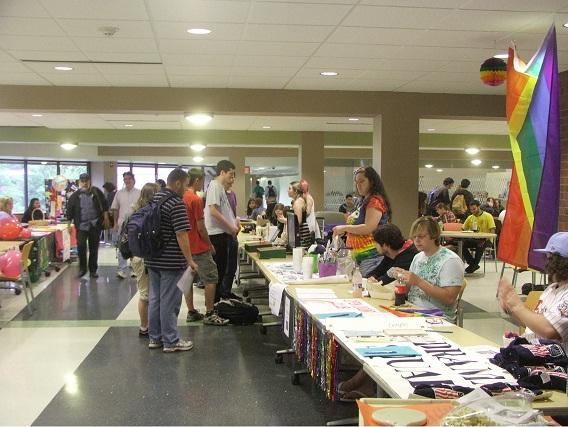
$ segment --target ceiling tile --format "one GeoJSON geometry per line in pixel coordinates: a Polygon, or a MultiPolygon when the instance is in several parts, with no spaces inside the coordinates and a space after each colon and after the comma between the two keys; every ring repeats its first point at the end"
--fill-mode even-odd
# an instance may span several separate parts
{"type": "Polygon", "coordinates": [[[264,2],[262,3],[254,2],[252,8],[248,22],[250,23],[269,24],[325,25],[338,25],[347,13],[348,13],[352,6],[348,5],[313,4],[307,3],[300,4],[292,3],[280,3],[264,2]]]}
{"type": "Polygon", "coordinates": [[[49,18],[49,14],[47,12],[42,6],[38,0],[2,0],[2,7],[0,7],[0,16],[23,17],[30,17],[49,18]]]}
{"type": "Polygon", "coordinates": [[[296,42],[323,42],[333,29],[333,26],[318,26],[296,25],[276,25],[254,24],[248,24],[243,36],[243,40],[254,41],[273,41],[296,42]]]}
{"type": "Polygon", "coordinates": [[[75,18],[123,20],[149,20],[143,0],[98,0],[94,1],[88,0],[44,0],[43,5],[53,17],[60,18],[75,18]]]}
{"type": "Polygon", "coordinates": [[[194,75],[209,76],[230,76],[232,67],[230,65],[226,67],[214,66],[187,65],[185,66],[166,66],[165,69],[168,75],[177,76],[190,76],[194,75]]]}
{"type": "Polygon", "coordinates": [[[6,50],[30,50],[35,51],[39,50],[62,51],[75,51],[78,49],[68,37],[30,36],[0,35],[0,47],[6,50]]]}
{"type": "Polygon", "coordinates": [[[87,74],[79,74],[71,72],[61,72],[59,73],[55,72],[51,73],[45,72],[40,75],[55,85],[60,86],[109,86],[110,84],[99,73],[87,74]]]}
{"type": "Polygon", "coordinates": [[[240,55],[274,55],[276,54],[286,56],[311,56],[320,44],[316,43],[279,42],[264,42],[244,41],[239,43],[237,53],[240,55]]]}
{"type": "Polygon", "coordinates": [[[8,17],[0,17],[0,34],[34,36],[65,36],[65,34],[53,19],[43,18],[30,18],[8,17]]]}
{"type": "Polygon", "coordinates": [[[190,55],[184,54],[163,54],[162,57],[163,63],[167,66],[183,66],[187,65],[202,66],[220,66],[224,67],[233,65],[234,57],[232,54],[223,55],[203,54],[194,54],[190,55]]]}
{"type": "Polygon", "coordinates": [[[165,39],[198,40],[240,40],[245,24],[233,23],[192,22],[169,22],[157,21],[153,24],[157,37],[165,39]],[[191,35],[186,31],[191,28],[207,28],[213,32],[205,36],[191,35]]]}
{"type": "Polygon", "coordinates": [[[162,0],[147,0],[152,18],[157,21],[174,21],[195,22],[199,21],[206,22],[223,22],[244,23],[247,18],[249,3],[248,1],[231,0],[219,0],[215,1],[203,0],[168,0],[166,8],[162,0]]]}
{"type": "Polygon", "coordinates": [[[74,37],[73,39],[77,46],[84,51],[111,52],[145,53],[153,52],[157,52],[157,47],[153,38],[112,38],[84,37],[74,37]]]}
{"type": "Polygon", "coordinates": [[[249,66],[272,67],[301,67],[305,63],[308,58],[307,56],[302,57],[298,56],[282,56],[260,55],[241,55],[235,57],[234,66],[249,66]]]}
{"type": "Polygon", "coordinates": [[[357,6],[341,24],[347,26],[379,27],[388,28],[427,29],[450,14],[453,10],[447,9],[419,8],[399,7],[385,7],[357,6]]]}
{"type": "Polygon", "coordinates": [[[238,46],[238,42],[234,41],[197,40],[183,40],[161,39],[158,41],[161,53],[176,54],[182,53],[185,54],[200,54],[223,55],[230,55],[234,54],[238,46]]]}
{"type": "Polygon", "coordinates": [[[0,84],[5,85],[50,85],[50,83],[36,74],[31,72],[23,73],[25,72],[2,71],[0,74],[0,84]]]}
{"type": "Polygon", "coordinates": [[[287,82],[289,77],[265,77],[261,78],[257,77],[231,76],[228,87],[233,88],[267,89],[282,89],[287,82]]]}
{"type": "Polygon", "coordinates": [[[71,19],[59,19],[58,22],[65,32],[67,34],[74,37],[98,37],[111,39],[124,38],[150,38],[154,37],[151,25],[149,21],[123,21],[112,19],[113,20],[71,19]],[[102,30],[99,29],[102,27],[117,27],[118,31],[111,37],[105,36],[102,30]]]}
{"type": "Polygon", "coordinates": [[[202,76],[172,75],[168,75],[171,87],[182,87],[205,88],[223,88],[227,87],[228,83],[228,76],[202,76]]]}
{"type": "Polygon", "coordinates": [[[106,74],[104,75],[106,79],[111,85],[116,86],[126,86],[130,87],[134,86],[153,87],[165,87],[170,86],[164,72],[160,74],[156,74],[148,75],[144,74],[140,75],[112,74],[106,74]]]}

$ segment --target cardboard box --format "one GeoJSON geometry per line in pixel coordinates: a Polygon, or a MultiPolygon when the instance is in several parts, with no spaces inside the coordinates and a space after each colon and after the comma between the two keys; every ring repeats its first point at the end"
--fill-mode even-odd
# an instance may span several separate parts
{"type": "Polygon", "coordinates": [[[261,259],[282,258],[286,259],[286,248],[284,247],[274,246],[276,247],[267,247],[258,249],[259,258],[261,259]]]}

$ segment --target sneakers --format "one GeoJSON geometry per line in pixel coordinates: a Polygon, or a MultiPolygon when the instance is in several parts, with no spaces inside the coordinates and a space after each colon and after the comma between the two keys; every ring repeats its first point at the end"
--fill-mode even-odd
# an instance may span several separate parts
{"type": "Polygon", "coordinates": [[[203,320],[204,316],[204,315],[197,310],[190,310],[187,315],[186,322],[195,322],[203,320]]]}
{"type": "Polygon", "coordinates": [[[116,274],[117,277],[121,279],[125,279],[127,278],[126,274],[122,271],[118,271],[116,274]]]}
{"type": "Polygon", "coordinates": [[[184,340],[180,339],[179,341],[172,346],[168,347],[164,347],[163,350],[164,353],[169,353],[179,351],[187,351],[192,349],[193,347],[193,342],[189,340],[184,340]]]}
{"type": "Polygon", "coordinates": [[[203,322],[203,324],[209,325],[222,326],[226,325],[230,322],[229,321],[228,319],[221,318],[217,313],[213,312],[204,317],[203,322]]]}
{"type": "Polygon", "coordinates": [[[155,349],[163,347],[163,343],[160,341],[152,339],[150,339],[148,345],[149,349],[155,349]]]}

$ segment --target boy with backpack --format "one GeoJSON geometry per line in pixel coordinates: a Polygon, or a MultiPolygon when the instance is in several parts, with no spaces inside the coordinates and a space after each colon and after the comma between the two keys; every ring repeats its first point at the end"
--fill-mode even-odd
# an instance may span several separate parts
{"type": "Polygon", "coordinates": [[[154,235],[159,235],[159,244],[152,243],[150,249],[141,254],[148,269],[150,286],[149,305],[149,349],[162,348],[165,353],[190,350],[193,346],[192,341],[180,339],[177,328],[177,320],[179,313],[183,294],[177,285],[188,265],[196,272],[199,268],[193,260],[190,248],[188,233],[190,226],[182,197],[189,183],[189,178],[186,172],[180,168],[176,168],[168,175],[166,188],[155,194],[152,202],[132,215],[129,221],[129,244],[134,255],[138,256],[136,247],[140,247],[140,240],[130,234],[131,223],[136,224],[138,216],[144,216],[143,225],[156,222],[160,225],[148,236],[142,236],[145,241],[153,241],[154,235]]]}

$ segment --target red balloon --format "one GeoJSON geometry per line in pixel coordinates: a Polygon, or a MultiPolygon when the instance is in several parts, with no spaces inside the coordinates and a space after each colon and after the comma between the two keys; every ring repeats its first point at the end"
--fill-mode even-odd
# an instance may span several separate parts
{"type": "Polygon", "coordinates": [[[28,228],[22,228],[21,232],[20,233],[19,237],[23,239],[27,239],[31,237],[32,233],[30,229],[28,228]]]}
{"type": "Polygon", "coordinates": [[[6,263],[2,270],[3,275],[9,278],[18,278],[21,272],[21,252],[18,250],[10,250],[4,255],[6,258],[6,263]]]}
{"type": "Polygon", "coordinates": [[[20,235],[22,227],[18,221],[6,212],[0,212],[0,240],[12,240],[17,239],[20,235]]]}

